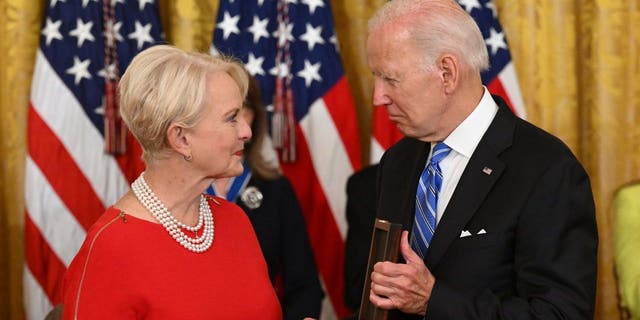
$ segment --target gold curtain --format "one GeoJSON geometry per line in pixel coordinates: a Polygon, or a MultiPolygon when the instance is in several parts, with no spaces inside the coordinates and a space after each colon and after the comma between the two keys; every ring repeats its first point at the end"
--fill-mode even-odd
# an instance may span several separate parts
{"type": "Polygon", "coordinates": [[[501,22],[509,40],[525,102],[529,120],[556,135],[567,143],[583,164],[590,176],[596,205],[600,241],[599,252],[596,319],[620,319],[614,273],[612,221],[613,217],[612,202],[614,192],[621,186],[640,177],[640,0],[572,0],[550,1],[526,0],[518,1],[496,0],[501,22]]]}
{"type": "Polygon", "coordinates": [[[41,1],[17,0],[0,0],[0,82],[0,229],[0,314],[6,315],[8,319],[22,319],[22,287],[23,249],[24,176],[26,139],[26,119],[30,87],[36,48],[38,44],[41,19],[44,6],[41,1]]]}
{"type": "MultiPolygon", "coordinates": [[[[494,0],[511,49],[529,120],[563,139],[577,155],[590,175],[596,202],[600,239],[598,293],[596,319],[619,319],[619,314],[612,256],[612,200],[615,189],[640,177],[640,0],[524,0],[520,1],[494,0]]],[[[23,263],[22,238],[24,203],[23,197],[26,130],[26,119],[31,77],[44,5],[41,1],[23,0],[0,0],[0,120],[0,239],[0,313],[11,319],[23,319],[21,279],[23,263]]],[[[371,76],[365,65],[364,50],[367,18],[386,0],[331,0],[345,70],[358,110],[364,163],[368,162],[369,135],[371,124],[371,76]]],[[[160,0],[160,10],[168,41],[184,49],[208,50],[219,0],[160,0]]]]}

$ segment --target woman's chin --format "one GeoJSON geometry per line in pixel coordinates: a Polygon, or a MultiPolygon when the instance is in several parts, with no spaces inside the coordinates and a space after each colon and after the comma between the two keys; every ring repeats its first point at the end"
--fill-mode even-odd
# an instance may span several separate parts
{"type": "Polygon", "coordinates": [[[222,172],[216,175],[214,175],[216,179],[217,178],[229,178],[238,176],[242,174],[244,170],[244,168],[242,162],[238,162],[225,170],[222,172]]]}
{"type": "Polygon", "coordinates": [[[231,177],[235,177],[240,175],[243,173],[244,169],[241,163],[236,166],[233,167],[229,172],[228,176],[231,177]]]}

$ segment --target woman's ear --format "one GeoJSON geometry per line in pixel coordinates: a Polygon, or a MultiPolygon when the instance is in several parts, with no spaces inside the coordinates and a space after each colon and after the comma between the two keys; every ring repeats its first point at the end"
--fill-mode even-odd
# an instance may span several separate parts
{"type": "Polygon", "coordinates": [[[450,54],[446,54],[441,56],[437,62],[443,84],[444,89],[446,94],[450,94],[454,92],[459,82],[459,76],[460,78],[459,69],[459,63],[456,57],[450,54]]]}
{"type": "Polygon", "coordinates": [[[186,135],[186,129],[182,127],[175,124],[171,124],[167,130],[167,141],[170,148],[174,150],[180,154],[184,157],[191,157],[191,150],[189,141],[186,135]]]}

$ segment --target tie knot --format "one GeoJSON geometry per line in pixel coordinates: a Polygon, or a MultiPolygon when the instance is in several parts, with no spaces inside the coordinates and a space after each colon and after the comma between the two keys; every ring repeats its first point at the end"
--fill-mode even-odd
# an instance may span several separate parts
{"type": "Polygon", "coordinates": [[[451,150],[452,149],[443,142],[440,142],[435,145],[433,152],[430,162],[434,165],[438,164],[441,160],[447,156],[451,150]]]}

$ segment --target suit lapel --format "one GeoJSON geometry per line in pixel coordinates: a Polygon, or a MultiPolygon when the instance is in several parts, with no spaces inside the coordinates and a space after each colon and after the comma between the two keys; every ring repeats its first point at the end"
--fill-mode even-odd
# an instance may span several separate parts
{"type": "Polygon", "coordinates": [[[383,189],[380,195],[380,210],[377,217],[393,222],[402,224],[404,230],[411,230],[413,223],[416,189],[417,184],[430,150],[430,144],[410,138],[406,138],[401,141],[402,147],[397,153],[398,157],[392,163],[387,171],[389,175],[385,178],[386,182],[382,186],[383,189]]]}
{"type": "Polygon", "coordinates": [[[496,102],[500,105],[498,112],[470,159],[446,208],[442,219],[438,224],[425,259],[426,265],[431,269],[435,268],[453,241],[460,236],[461,232],[466,224],[477,211],[485,198],[501,175],[506,166],[498,157],[501,152],[511,145],[515,123],[515,117],[502,100],[498,98],[496,102]]]}

